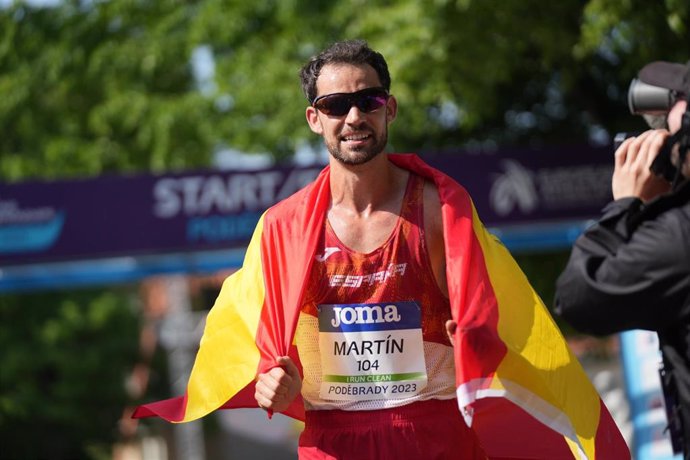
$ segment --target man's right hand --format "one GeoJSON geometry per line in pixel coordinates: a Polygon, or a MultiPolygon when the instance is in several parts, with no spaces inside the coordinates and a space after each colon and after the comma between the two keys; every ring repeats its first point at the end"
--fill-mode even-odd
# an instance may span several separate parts
{"type": "Polygon", "coordinates": [[[615,167],[612,180],[612,190],[614,199],[630,197],[636,197],[645,202],[671,190],[671,186],[667,181],[651,172],[650,168],[652,163],[660,151],[666,138],[671,134],[666,130],[648,130],[636,137],[626,139],[615,152],[615,167]]]}
{"type": "Polygon", "coordinates": [[[301,390],[302,380],[297,367],[290,357],[279,357],[276,361],[279,367],[274,367],[266,373],[259,374],[255,386],[255,398],[259,406],[264,409],[276,412],[281,412],[287,409],[301,390]]]}

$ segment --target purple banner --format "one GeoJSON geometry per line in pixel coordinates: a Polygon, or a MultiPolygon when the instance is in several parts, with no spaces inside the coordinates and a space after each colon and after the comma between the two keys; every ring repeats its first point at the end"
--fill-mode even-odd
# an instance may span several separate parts
{"type": "Polygon", "coordinates": [[[262,212],[276,202],[290,195],[314,179],[321,167],[309,168],[277,168],[248,172],[203,172],[162,176],[144,175],[124,177],[101,177],[90,180],[24,183],[0,186],[0,265],[5,265],[158,253],[207,250],[246,245],[262,212]]]}
{"type": "MultiPolygon", "coordinates": [[[[255,171],[208,171],[179,174],[100,177],[86,180],[0,184],[0,266],[103,258],[245,247],[261,213],[270,206],[293,193],[314,179],[322,166],[309,167],[278,167],[255,171]]],[[[423,158],[456,179],[470,191],[482,221],[491,228],[588,219],[594,217],[611,198],[610,185],[613,163],[612,148],[569,147],[538,150],[508,150],[474,155],[465,153],[423,154],[423,158]]]]}
{"type": "Polygon", "coordinates": [[[493,154],[461,155],[424,155],[425,160],[450,175],[464,186],[472,197],[481,219],[488,226],[506,226],[590,219],[599,215],[600,209],[612,199],[611,180],[613,169],[613,147],[592,147],[586,146],[525,150],[502,150],[493,154]]]}

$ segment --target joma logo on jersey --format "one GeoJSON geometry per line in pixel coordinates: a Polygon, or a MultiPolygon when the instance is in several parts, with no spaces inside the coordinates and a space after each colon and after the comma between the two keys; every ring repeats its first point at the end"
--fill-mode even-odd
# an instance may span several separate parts
{"type": "Polygon", "coordinates": [[[357,324],[365,324],[384,323],[399,322],[402,318],[398,311],[397,305],[384,305],[386,306],[373,305],[338,307],[333,308],[334,317],[331,321],[331,325],[336,328],[340,327],[341,323],[346,325],[357,324]]]}
{"type": "Polygon", "coordinates": [[[370,286],[377,283],[383,283],[389,278],[395,276],[403,276],[406,269],[407,263],[400,264],[390,264],[386,270],[364,275],[346,275],[342,274],[329,276],[329,287],[336,287],[340,286],[344,287],[351,287],[355,288],[363,286],[370,286]]]}

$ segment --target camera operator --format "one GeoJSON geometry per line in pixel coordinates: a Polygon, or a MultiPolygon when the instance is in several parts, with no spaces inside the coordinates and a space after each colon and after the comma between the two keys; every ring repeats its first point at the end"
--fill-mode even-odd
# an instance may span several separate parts
{"type": "Polygon", "coordinates": [[[663,363],[661,374],[674,453],[684,452],[684,459],[690,459],[690,183],[690,161],[687,156],[690,133],[690,111],[688,104],[690,89],[690,65],[656,61],[645,66],[631,84],[628,99],[631,112],[643,116],[652,129],[625,139],[615,151],[615,166],[612,181],[613,201],[606,206],[600,219],[576,240],[566,268],[557,280],[554,308],[556,313],[581,332],[596,335],[605,335],[632,329],[657,331],[663,363]]]}

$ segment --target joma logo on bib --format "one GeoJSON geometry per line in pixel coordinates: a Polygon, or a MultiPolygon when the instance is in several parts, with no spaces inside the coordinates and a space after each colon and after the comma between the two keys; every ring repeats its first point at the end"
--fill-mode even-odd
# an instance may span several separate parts
{"type": "Polygon", "coordinates": [[[360,331],[385,331],[411,329],[419,328],[421,323],[421,310],[415,301],[383,301],[375,303],[329,304],[321,304],[317,306],[319,313],[319,332],[346,333],[360,331]]]}
{"type": "Polygon", "coordinates": [[[390,323],[399,322],[401,319],[397,306],[391,304],[383,307],[378,305],[372,305],[339,307],[337,306],[333,308],[334,317],[331,321],[331,325],[336,328],[340,327],[341,323],[346,325],[359,324],[390,323]]]}
{"type": "Polygon", "coordinates": [[[424,344],[421,323],[421,309],[414,300],[395,301],[387,299],[378,299],[377,303],[321,304],[317,306],[319,317],[319,343],[322,378],[319,394],[323,400],[364,401],[382,399],[399,399],[412,397],[420,392],[426,385],[428,380],[425,361],[424,344]]]}

